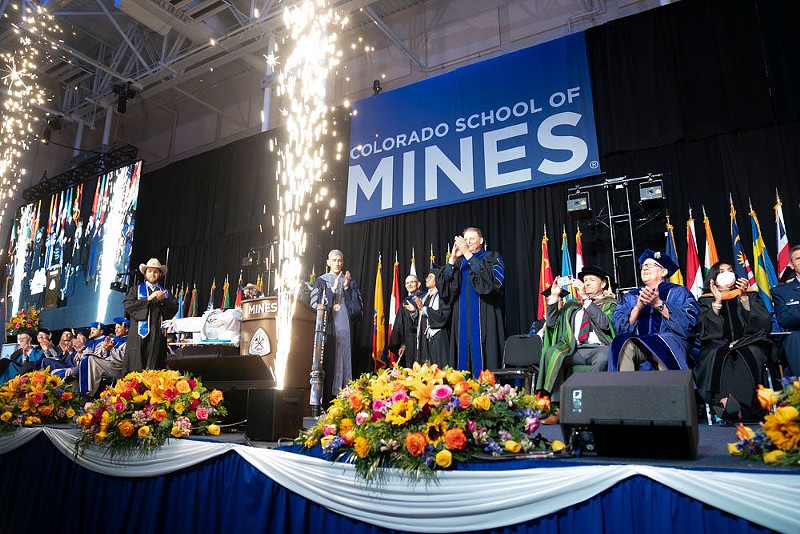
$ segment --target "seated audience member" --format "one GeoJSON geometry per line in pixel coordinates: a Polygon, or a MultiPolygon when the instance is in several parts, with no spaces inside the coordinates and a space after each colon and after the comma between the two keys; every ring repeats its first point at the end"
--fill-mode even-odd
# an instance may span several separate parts
{"type": "Polygon", "coordinates": [[[177,336],[174,332],[170,332],[166,334],[167,348],[168,356],[180,354],[180,346],[176,344],[178,340],[177,336]]]}
{"type": "Polygon", "coordinates": [[[425,293],[418,294],[420,283],[416,275],[408,275],[405,280],[405,287],[408,294],[402,301],[400,308],[397,312],[387,348],[397,355],[398,360],[403,366],[408,367],[412,365],[414,361],[419,361],[416,353],[417,329],[419,305],[425,293]]]}
{"type": "Polygon", "coordinates": [[[42,364],[44,360],[59,360],[60,355],[57,349],[52,342],[52,335],[51,331],[45,328],[40,328],[37,334],[37,341],[39,346],[38,350],[40,351],[41,355],[36,367],[38,369],[44,368],[42,364]]]}
{"type": "Polygon", "coordinates": [[[72,339],[72,358],[73,366],[61,369],[54,370],[51,374],[56,374],[65,379],[72,377],[77,378],[79,371],[79,366],[81,361],[90,354],[88,350],[85,346],[88,337],[82,333],[77,333],[72,339]]]}
{"type": "MultiPolygon", "coordinates": [[[[59,345],[48,351],[48,355],[43,358],[37,366],[41,369],[49,367],[51,374],[57,374],[63,378],[65,375],[65,370],[75,367],[74,356],[74,352],[72,349],[72,332],[66,329],[60,336],[59,345]]],[[[40,347],[43,341],[40,340],[40,347]]]]}
{"type": "Polygon", "coordinates": [[[72,343],[73,335],[72,331],[68,330],[64,330],[61,334],[59,339],[59,343],[57,349],[61,354],[69,353],[73,352],[72,347],[72,343]]]}
{"type": "MultiPolygon", "coordinates": [[[[450,306],[441,301],[436,285],[436,277],[440,267],[433,267],[425,279],[427,292],[423,298],[415,297],[415,304],[421,310],[416,314],[417,328],[417,360],[421,363],[428,362],[437,364],[441,369],[446,366],[455,367],[455,357],[451,350],[449,335],[450,306]]],[[[409,366],[414,364],[407,360],[402,365],[409,366]]]]}
{"type": "Polygon", "coordinates": [[[34,370],[37,364],[42,357],[42,353],[32,345],[32,338],[30,334],[23,332],[18,335],[18,340],[19,348],[14,351],[10,356],[0,359],[0,386],[19,374],[24,374],[34,370]]]}
{"type": "Polygon", "coordinates": [[[104,324],[98,321],[97,321],[90,324],[90,328],[89,337],[86,344],[87,349],[91,352],[93,352],[97,345],[104,340],[105,330],[104,324]]]}
{"type": "Polygon", "coordinates": [[[94,352],[83,359],[79,366],[79,393],[92,396],[96,395],[102,379],[106,378],[113,381],[123,377],[125,373],[125,343],[118,347],[114,347],[114,337],[106,336],[101,344],[97,346],[94,352]]]}
{"type": "Polygon", "coordinates": [[[758,406],[756,395],[757,386],[762,380],[762,371],[772,352],[773,344],[769,337],[771,329],[771,317],[757,291],[748,292],[748,281],[742,278],[736,279],[734,268],[729,263],[717,262],[709,271],[704,294],[700,298],[699,334],[701,343],[699,364],[695,371],[697,390],[705,402],[713,405],[716,415],[724,419],[739,418],[740,404],[748,408],[758,406]]]}
{"type": "Polygon", "coordinates": [[[641,269],[642,287],[630,291],[623,296],[613,315],[613,325],[617,335],[612,342],[609,361],[609,371],[658,370],[690,369],[694,365],[691,354],[699,312],[698,304],[693,295],[684,287],[667,281],[668,277],[679,268],[669,255],[647,249],[638,259],[641,269]]]}
{"type": "Polygon", "coordinates": [[[117,347],[127,342],[130,324],[129,320],[123,317],[118,317],[114,319],[114,327],[115,331],[114,340],[114,346],[117,347]]]}
{"type": "Polygon", "coordinates": [[[578,275],[578,279],[573,282],[578,298],[569,300],[560,307],[559,303],[562,287],[556,283],[550,288],[547,304],[543,349],[537,378],[536,389],[548,395],[554,394],[564,379],[564,365],[591,365],[593,373],[607,371],[609,355],[609,347],[614,334],[611,318],[617,306],[617,301],[610,289],[610,274],[598,267],[586,265],[578,275]]]}
{"type": "Polygon", "coordinates": [[[776,317],[781,328],[792,333],[783,341],[783,346],[792,375],[796,376],[800,375],[800,245],[796,245],[790,249],[790,265],[794,270],[794,275],[786,283],[777,285],[771,289],[776,317]]]}

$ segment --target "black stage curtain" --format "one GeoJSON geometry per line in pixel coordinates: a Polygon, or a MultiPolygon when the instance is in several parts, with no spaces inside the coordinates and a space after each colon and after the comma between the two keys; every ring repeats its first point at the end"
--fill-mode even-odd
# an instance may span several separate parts
{"type": "MultiPolygon", "coordinates": [[[[749,199],[758,215],[767,248],[774,257],[776,244],[773,210],[776,188],[782,196],[789,238],[800,239],[798,174],[800,167],[800,36],[791,23],[800,15],[800,4],[791,0],[686,0],[588,30],[587,46],[592,78],[603,177],[580,181],[580,185],[594,184],[611,177],[664,173],[667,199],[682,265],[686,249],[685,224],[690,206],[694,211],[701,257],[704,238],[701,205],[707,210],[721,258],[730,258],[728,194],[733,194],[742,240],[750,250],[749,199]]],[[[318,231],[319,224],[311,223],[309,248],[304,263],[321,273],[328,248],[343,249],[346,267],[360,283],[366,311],[355,350],[356,372],[369,369],[375,277],[378,255],[382,253],[384,302],[388,310],[395,250],[399,253],[401,281],[408,272],[412,246],[420,276],[428,267],[431,244],[439,264],[454,235],[468,226],[482,227],[489,248],[501,252],[506,262],[506,334],[526,332],[535,315],[543,227],[548,228],[550,259],[556,276],[560,271],[561,230],[566,229],[573,252],[576,226],[564,209],[570,184],[558,184],[460,204],[347,225],[342,224],[347,163],[333,163],[327,182],[338,202],[330,230],[318,231]]],[[[275,212],[275,155],[266,149],[267,138],[280,135],[280,131],[249,138],[143,176],[133,256],[137,263],[170,250],[170,283],[197,283],[204,306],[212,277],[237,276],[241,259],[249,249],[269,243],[274,237],[267,219],[275,212]]],[[[585,262],[611,268],[609,232],[600,221],[582,221],[585,262]]],[[[664,216],[637,221],[636,249],[664,247],[664,216]]],[[[592,200],[596,217],[606,200],[596,189],[592,200]]],[[[339,139],[348,134],[346,120],[339,120],[339,139]]]]}

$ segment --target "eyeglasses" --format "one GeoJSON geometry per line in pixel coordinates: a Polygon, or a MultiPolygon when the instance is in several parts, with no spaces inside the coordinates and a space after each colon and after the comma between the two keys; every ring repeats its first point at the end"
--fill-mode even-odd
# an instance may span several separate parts
{"type": "Polygon", "coordinates": [[[659,264],[655,263],[651,263],[649,264],[645,264],[641,265],[641,270],[650,270],[662,267],[659,264]]]}

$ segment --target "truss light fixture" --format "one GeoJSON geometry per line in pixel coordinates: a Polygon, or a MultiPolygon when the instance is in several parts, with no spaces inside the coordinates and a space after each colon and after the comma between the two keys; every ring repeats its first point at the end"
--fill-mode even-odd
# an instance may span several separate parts
{"type": "Polygon", "coordinates": [[[379,94],[382,90],[382,88],[381,83],[379,79],[375,79],[373,82],[372,90],[373,88],[373,94],[375,95],[379,94]]]}
{"type": "Polygon", "coordinates": [[[136,93],[131,87],[133,82],[129,81],[124,84],[118,84],[113,87],[114,93],[118,95],[117,108],[118,113],[123,114],[127,112],[127,101],[135,97],[136,93]]]}

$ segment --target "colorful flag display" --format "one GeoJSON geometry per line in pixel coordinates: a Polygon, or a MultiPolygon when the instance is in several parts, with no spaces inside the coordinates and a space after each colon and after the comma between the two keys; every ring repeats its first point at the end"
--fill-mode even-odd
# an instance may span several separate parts
{"type": "MultiPolygon", "coordinates": [[[[562,253],[561,264],[561,276],[563,277],[567,276],[574,277],[575,273],[573,272],[571,258],[569,252],[567,234],[565,228],[562,228],[562,242],[561,247],[562,253]]],[[[573,299],[577,297],[575,289],[571,284],[568,288],[569,294],[567,300],[573,299]]]]}
{"type": "Polygon", "coordinates": [[[207,307],[207,311],[209,310],[213,310],[214,308],[214,294],[216,287],[215,278],[212,279],[212,284],[210,290],[210,294],[208,303],[207,307]]]}
{"type": "Polygon", "coordinates": [[[771,298],[771,288],[778,285],[778,279],[768,253],[761,234],[760,225],[756,215],[751,204],[749,213],[751,224],[751,228],[753,239],[754,271],[754,276],[759,293],[767,308],[771,313],[773,309],[771,298]]]}
{"type": "Polygon", "coordinates": [[[576,242],[575,269],[576,274],[579,274],[583,270],[584,264],[582,245],[582,234],[578,225],[577,232],[575,238],[576,242]]]}
{"type": "Polygon", "coordinates": [[[410,267],[409,274],[414,276],[416,277],[417,275],[415,261],[415,254],[414,249],[412,246],[412,251],[410,267]]]}
{"type": "Polygon", "coordinates": [[[225,280],[223,287],[223,298],[222,302],[221,307],[224,310],[231,308],[229,288],[229,278],[227,274],[225,280]]]}
{"type": "Polygon", "coordinates": [[[732,244],[732,249],[734,261],[734,267],[737,278],[743,278],[747,280],[751,289],[757,289],[754,276],[747,257],[741,242],[738,224],[736,218],[736,211],[733,204],[731,195],[730,202],[730,232],[732,244]]]}
{"type": "Polygon", "coordinates": [[[705,245],[704,268],[704,277],[709,272],[710,267],[719,261],[719,259],[709,219],[706,214],[704,207],[703,208],[704,226],[706,241],[705,245]]]}
{"type": "Polygon", "coordinates": [[[791,270],[789,263],[789,243],[787,233],[786,233],[781,201],[776,189],[776,203],[774,207],[776,223],[777,249],[777,274],[779,278],[782,277],[787,269],[791,270]]]}
{"type": "Polygon", "coordinates": [[[188,317],[197,317],[199,314],[199,305],[197,297],[197,292],[196,285],[194,285],[192,290],[189,307],[188,317]]]}
{"type": "MultiPolygon", "coordinates": [[[[399,270],[399,262],[396,254],[393,270],[393,274],[392,291],[390,299],[390,306],[387,339],[391,339],[393,327],[400,307],[399,270]]],[[[398,356],[394,352],[390,352],[390,357],[391,363],[397,362],[398,356]]]]}
{"type": "Polygon", "coordinates": [[[235,308],[242,308],[243,292],[243,273],[240,269],[240,275],[239,277],[237,290],[235,300],[235,308]]]}

